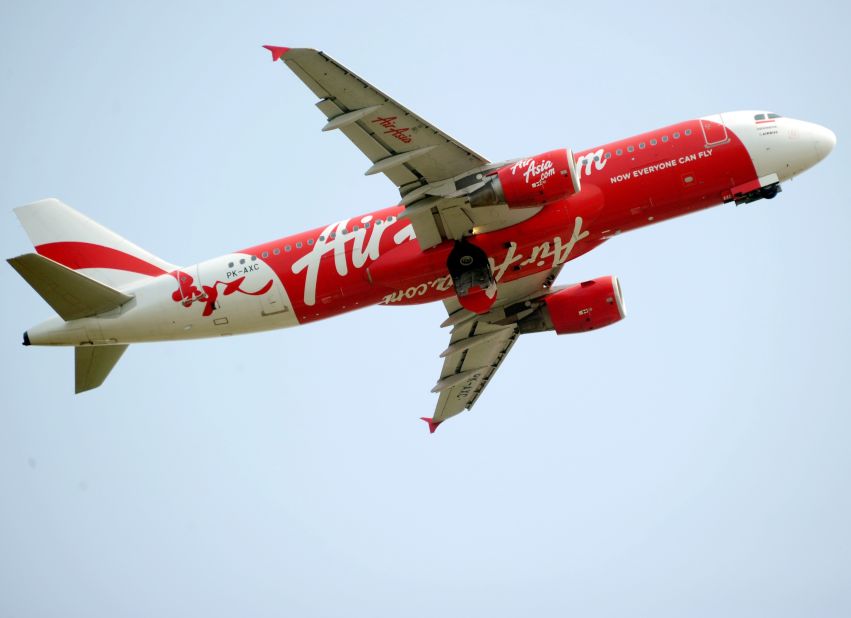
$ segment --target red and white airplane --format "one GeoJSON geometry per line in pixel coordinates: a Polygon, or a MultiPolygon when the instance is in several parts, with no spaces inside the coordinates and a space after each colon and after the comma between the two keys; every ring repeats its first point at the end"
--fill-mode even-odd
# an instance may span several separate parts
{"type": "Polygon", "coordinates": [[[775,197],[783,183],[823,160],[835,146],[836,136],[825,127],[763,111],[740,111],[697,118],[575,153],[562,149],[495,164],[455,140],[317,50],[266,46],[275,61],[282,60],[319,98],[317,106],[327,119],[323,131],[340,130],[371,160],[367,175],[382,173],[400,190],[401,201],[395,205],[181,268],[156,257],[57,200],[47,199],[15,209],[37,252],[7,260],[59,315],[24,332],[24,344],[75,346],[76,393],[99,387],[130,343],[221,336],[295,326],[372,305],[398,305],[443,301],[449,338],[434,391],[440,395],[432,418],[425,418],[431,431],[446,419],[472,407],[521,333],[537,332],[576,333],[612,325],[626,315],[618,278],[606,276],[571,285],[553,285],[564,264],[623,232],[722,203],[745,203],[775,197]]]}

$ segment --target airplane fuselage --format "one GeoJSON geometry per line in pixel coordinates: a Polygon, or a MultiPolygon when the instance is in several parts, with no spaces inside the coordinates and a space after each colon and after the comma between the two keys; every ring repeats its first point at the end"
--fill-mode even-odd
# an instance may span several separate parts
{"type": "MultiPolygon", "coordinates": [[[[401,204],[224,255],[170,272],[134,258],[116,266],[114,255],[82,251],[78,243],[57,243],[35,247],[40,254],[63,263],[63,252],[73,251],[80,269],[123,268],[129,272],[147,275],[124,288],[134,299],[110,313],[67,322],[57,317],[27,331],[29,343],[51,345],[109,344],[219,336],[296,326],[368,306],[424,303],[453,297],[453,283],[446,266],[451,240],[423,252],[401,204]]],[[[775,195],[780,184],[815,164],[832,150],[835,137],[821,126],[758,112],[737,112],[686,121],[574,154],[582,191],[542,207],[520,209],[517,224],[494,231],[472,229],[469,240],[487,254],[497,283],[507,283],[544,272],[556,274],[559,266],[621,233],[726,202],[744,202],[775,195]]]]}

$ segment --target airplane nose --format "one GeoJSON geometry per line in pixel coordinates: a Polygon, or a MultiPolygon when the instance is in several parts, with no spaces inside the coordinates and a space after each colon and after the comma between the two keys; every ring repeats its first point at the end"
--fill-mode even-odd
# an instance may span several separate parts
{"type": "Polygon", "coordinates": [[[820,125],[813,124],[811,129],[811,133],[817,155],[820,161],[830,154],[836,145],[836,135],[829,129],[820,125]]]}

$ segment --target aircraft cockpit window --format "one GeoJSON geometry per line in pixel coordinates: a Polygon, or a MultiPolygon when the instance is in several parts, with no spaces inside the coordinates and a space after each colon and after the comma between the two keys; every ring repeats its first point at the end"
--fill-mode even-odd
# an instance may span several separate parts
{"type": "Polygon", "coordinates": [[[782,116],[778,114],[774,113],[769,113],[768,115],[767,113],[767,118],[770,119],[781,118],[782,116]]]}
{"type": "Polygon", "coordinates": [[[766,119],[765,118],[765,114],[756,114],[754,118],[757,121],[766,119]]]}

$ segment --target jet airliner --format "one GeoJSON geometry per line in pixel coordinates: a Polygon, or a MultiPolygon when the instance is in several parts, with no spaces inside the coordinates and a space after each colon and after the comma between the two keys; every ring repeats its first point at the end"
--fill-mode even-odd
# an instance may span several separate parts
{"type": "Polygon", "coordinates": [[[691,119],[610,143],[575,152],[565,148],[493,163],[432,125],[318,50],[264,46],[318,97],[317,106],[327,119],[322,131],[341,131],[371,162],[365,174],[383,174],[399,189],[400,200],[394,205],[186,266],[167,263],[52,197],[14,209],[36,251],[7,260],[59,315],[24,332],[24,345],[74,346],[76,393],[100,386],[130,343],[222,336],[296,326],[372,305],[403,305],[440,301],[445,305],[448,336],[440,373],[432,391],[439,395],[432,417],[423,417],[432,433],[441,422],[473,406],[520,335],[536,332],[579,333],[611,325],[626,317],[620,282],[612,275],[561,286],[554,282],[565,264],[621,233],[723,203],[745,203],[776,197],[784,183],[827,157],[837,137],[826,127],[762,110],[728,112],[691,119]]]}

